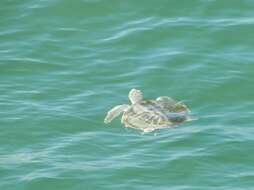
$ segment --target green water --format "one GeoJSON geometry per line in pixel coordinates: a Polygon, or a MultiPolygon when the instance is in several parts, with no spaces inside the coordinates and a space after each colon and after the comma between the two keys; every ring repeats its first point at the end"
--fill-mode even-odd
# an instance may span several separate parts
{"type": "Polygon", "coordinates": [[[248,0],[177,0],[141,0],[135,1],[107,0],[1,0],[0,6],[0,190],[84,190],[104,189],[187,190],[229,189],[238,190],[254,188],[254,89],[254,0],[248,0]],[[198,120],[184,123],[174,128],[143,134],[138,131],[124,128],[117,119],[108,126],[103,124],[104,115],[113,105],[128,103],[127,94],[131,88],[140,88],[146,98],[155,98],[162,95],[167,95],[183,101],[188,105],[198,120]]]}

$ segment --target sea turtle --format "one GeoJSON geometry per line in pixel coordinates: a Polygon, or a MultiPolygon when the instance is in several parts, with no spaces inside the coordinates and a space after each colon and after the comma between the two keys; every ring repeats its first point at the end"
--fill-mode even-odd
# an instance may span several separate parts
{"type": "Polygon", "coordinates": [[[184,103],[178,102],[167,96],[163,96],[159,97],[155,100],[143,100],[143,96],[141,91],[136,89],[132,89],[129,93],[129,98],[131,102],[131,105],[126,104],[114,106],[107,114],[104,120],[104,123],[109,123],[116,117],[123,113],[121,121],[125,126],[142,130],[145,132],[149,132],[156,129],[170,127],[187,120],[192,120],[188,113],[191,112],[184,103]]]}

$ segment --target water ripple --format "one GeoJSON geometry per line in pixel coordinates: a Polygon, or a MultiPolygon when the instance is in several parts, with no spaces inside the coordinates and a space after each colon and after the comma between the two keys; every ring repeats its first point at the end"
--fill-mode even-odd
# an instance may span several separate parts
{"type": "Polygon", "coordinates": [[[245,189],[253,187],[253,143],[254,133],[252,125],[254,121],[253,84],[254,80],[252,26],[254,22],[251,1],[227,4],[217,1],[190,1],[182,3],[162,2],[114,2],[83,0],[72,3],[68,1],[31,0],[25,2],[15,1],[1,4],[0,59],[0,125],[1,129],[0,140],[1,145],[0,150],[0,189],[40,189],[44,187],[50,189],[124,189],[128,188],[139,189],[216,189],[245,189]],[[104,125],[103,120],[108,110],[117,104],[129,103],[128,93],[131,88],[140,88],[144,93],[144,97],[149,99],[164,95],[186,102],[197,120],[184,123],[175,127],[144,134],[137,130],[125,128],[117,117],[110,125],[104,125]]]}

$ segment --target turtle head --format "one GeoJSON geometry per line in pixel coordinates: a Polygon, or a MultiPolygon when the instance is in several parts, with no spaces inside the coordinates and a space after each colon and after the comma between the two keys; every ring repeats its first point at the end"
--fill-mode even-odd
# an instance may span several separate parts
{"type": "Polygon", "coordinates": [[[129,93],[129,96],[128,96],[132,104],[139,103],[141,100],[142,102],[143,96],[141,91],[136,89],[132,89],[129,93]]]}

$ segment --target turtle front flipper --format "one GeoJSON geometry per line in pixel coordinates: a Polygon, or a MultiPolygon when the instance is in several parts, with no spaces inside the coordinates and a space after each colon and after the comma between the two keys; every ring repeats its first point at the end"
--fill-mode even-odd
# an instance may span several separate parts
{"type": "Polygon", "coordinates": [[[108,112],[104,120],[104,124],[105,122],[106,124],[111,122],[114,118],[118,116],[122,113],[128,109],[129,109],[130,106],[126,104],[122,104],[124,105],[120,105],[116,106],[109,111],[108,112]]]}

